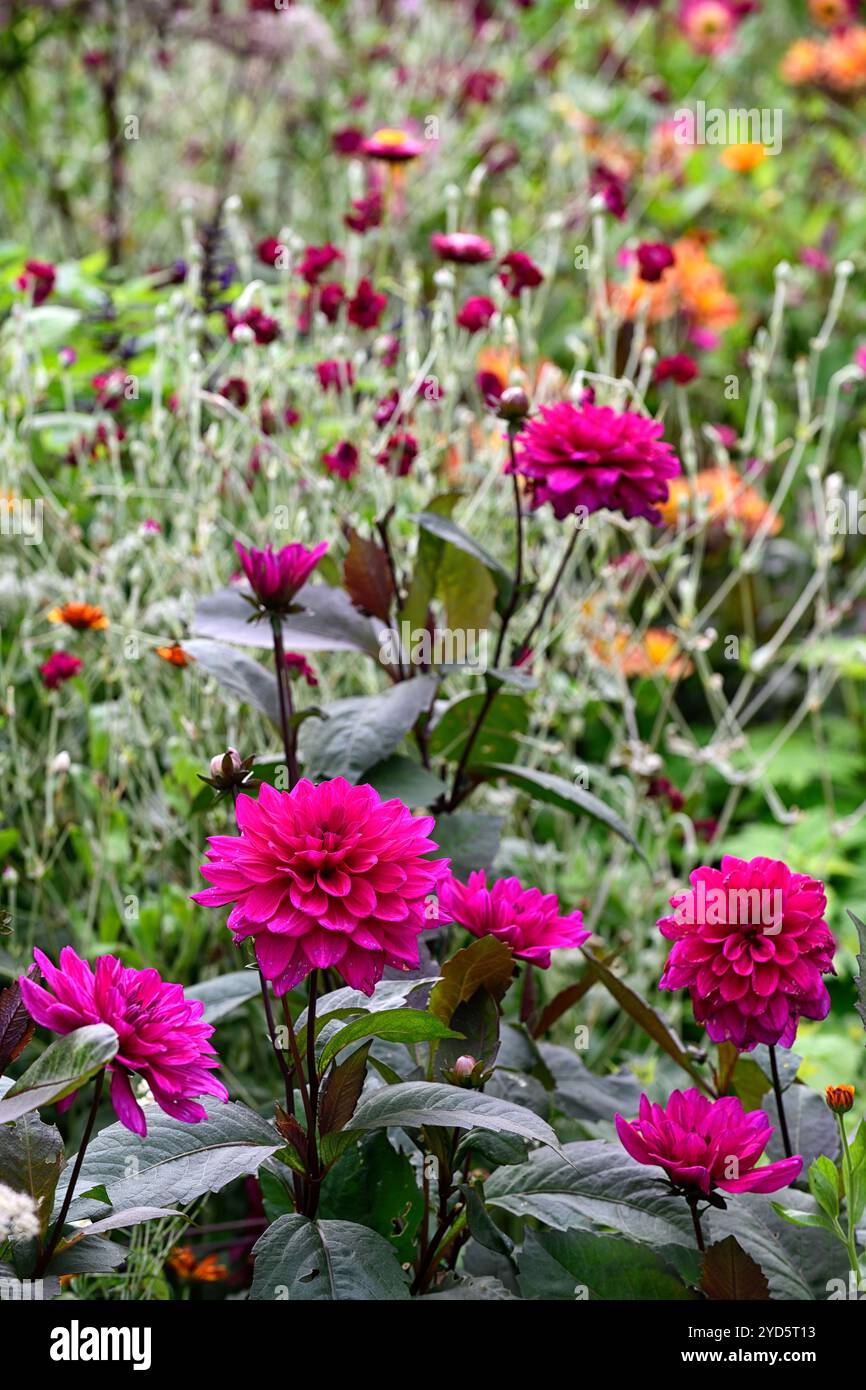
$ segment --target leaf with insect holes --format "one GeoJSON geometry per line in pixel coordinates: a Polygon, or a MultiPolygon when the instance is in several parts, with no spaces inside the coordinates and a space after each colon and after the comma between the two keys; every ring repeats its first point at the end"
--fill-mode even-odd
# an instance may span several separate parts
{"type": "Polygon", "coordinates": [[[355,607],[365,613],[387,622],[395,594],[390,565],[385,550],[373,541],[362,537],[353,528],[348,531],[349,544],[343,570],[343,576],[346,590],[355,607]]]}

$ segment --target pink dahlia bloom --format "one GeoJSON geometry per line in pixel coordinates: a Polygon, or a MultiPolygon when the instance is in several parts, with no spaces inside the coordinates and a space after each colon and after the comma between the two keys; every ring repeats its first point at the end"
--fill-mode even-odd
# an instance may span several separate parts
{"type": "Polygon", "coordinates": [[[44,686],[50,690],[57,689],[61,684],[77,675],[84,665],[81,659],[63,650],[53,651],[50,656],[39,668],[40,675],[44,686]]]}
{"type": "Polygon", "coordinates": [[[771,1193],[789,1185],[799,1175],[804,1160],[798,1155],[759,1167],[755,1167],[773,1131],[766,1114],[760,1110],[745,1112],[738,1097],[711,1100],[694,1087],[683,1092],[673,1091],[665,1107],[651,1103],[646,1095],[640,1097],[638,1120],[628,1124],[620,1114],[614,1117],[618,1136],[629,1155],[641,1164],[662,1167],[676,1187],[708,1196],[716,1187],[730,1193],[750,1192],[771,1193]]]}
{"type": "Polygon", "coordinates": [[[704,1024],[713,1042],[732,1041],[740,1051],[750,1051],[759,1043],[789,1047],[794,1041],[799,1018],[824,1019],[831,1003],[822,975],[834,972],[832,961],[835,943],[824,919],[826,900],[823,883],[791,870],[782,862],[760,857],[747,861],[725,855],[719,868],[699,867],[690,874],[691,891],[674,894],[669,903],[677,911],[657,922],[662,934],[674,943],[659,987],[665,990],[689,989],[697,1022],[704,1024]]]}
{"type": "Polygon", "coordinates": [[[47,983],[47,989],[24,976],[19,981],[23,1003],[35,1022],[63,1036],[86,1025],[105,1023],[118,1032],[119,1051],[110,1065],[111,1079],[110,1097],[118,1118],[127,1128],[144,1137],[148,1131],[144,1112],[132,1093],[130,1075],[141,1074],[159,1107],[173,1118],[194,1124],[206,1118],[206,1110],[193,1098],[209,1094],[225,1102],[229,1096],[224,1086],[211,1074],[220,1064],[209,1041],[214,1029],[202,1020],[203,1002],[186,999],[181,985],[164,982],[155,969],[138,970],[126,967],[112,955],[96,959],[95,971],[68,946],[61,951],[59,969],[37,948],[33,956],[47,983]]]}
{"type": "Polygon", "coordinates": [[[241,543],[236,541],[235,548],[240,558],[243,570],[259,603],[269,611],[280,612],[286,609],[302,586],[306,583],[328,546],[328,542],[322,542],[311,551],[297,542],[276,551],[269,544],[263,551],[252,547],[247,551],[241,543]]]}
{"type": "Polygon", "coordinates": [[[539,415],[528,422],[516,437],[516,470],[530,481],[535,508],[549,501],[560,520],[583,506],[591,513],[603,508],[621,511],[626,518],[644,517],[658,526],[663,520],[655,505],[668,498],[668,480],[681,473],[680,463],[671,445],[661,439],[662,423],[633,413],[587,403],[577,406],[567,401],[541,407],[539,415]]]}
{"type": "Polygon", "coordinates": [[[477,234],[459,231],[451,233],[435,233],[430,238],[431,248],[442,260],[468,264],[477,264],[491,260],[495,254],[493,246],[489,241],[477,234]]]}
{"type": "Polygon", "coordinates": [[[203,874],[213,886],[193,895],[193,900],[208,907],[235,904],[227,920],[236,942],[252,937],[260,967],[279,996],[298,984],[316,967],[334,967],[350,986],[369,994],[387,966],[405,970],[419,966],[418,936],[425,925],[425,902],[447,872],[447,860],[428,861],[424,856],[437,846],[428,836],[434,825],[433,817],[416,817],[396,798],[383,803],[375,789],[338,778],[315,785],[303,778],[291,792],[279,792],[263,783],[257,800],[240,795],[235,806],[241,836],[212,836],[203,874]]]}
{"type": "Polygon", "coordinates": [[[515,956],[545,969],[550,966],[552,949],[577,948],[592,934],[583,928],[582,913],[578,910],[562,917],[556,894],[544,894],[537,888],[524,888],[516,876],[497,880],[488,889],[485,871],[472,871],[466,885],[451,877],[442,884],[439,896],[440,906],[448,918],[466,928],[475,936],[493,935],[506,943],[515,956]]]}

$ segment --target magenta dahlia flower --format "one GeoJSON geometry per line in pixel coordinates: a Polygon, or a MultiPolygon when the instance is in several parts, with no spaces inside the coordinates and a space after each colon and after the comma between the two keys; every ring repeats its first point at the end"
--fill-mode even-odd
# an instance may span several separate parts
{"type": "Polygon", "coordinates": [[[194,1124],[206,1118],[206,1111],[194,1098],[208,1094],[226,1102],[229,1096],[223,1084],[210,1073],[220,1065],[210,1041],[214,1026],[202,1021],[203,1002],[186,999],[181,985],[164,982],[155,969],[135,970],[111,955],[97,958],[94,969],[69,946],[62,948],[59,969],[36,947],[33,956],[48,985],[47,989],[23,975],[19,981],[23,1003],[35,1022],[63,1036],[91,1024],[106,1023],[118,1033],[119,1049],[109,1068],[111,1075],[110,1100],[121,1123],[141,1137],[147,1134],[145,1114],[132,1092],[130,1075],[141,1074],[160,1109],[173,1118],[194,1124]]]}
{"type": "Polygon", "coordinates": [[[492,244],[478,234],[457,231],[450,233],[434,233],[430,238],[431,248],[441,259],[464,264],[478,264],[491,260],[495,254],[492,244]]]}
{"type": "Polygon", "coordinates": [[[328,546],[328,542],[323,542],[311,550],[296,542],[276,551],[269,544],[263,551],[252,547],[247,551],[240,542],[235,541],[235,548],[240,558],[243,569],[258,602],[266,610],[277,613],[286,611],[300,588],[306,583],[328,546]]]}
{"type": "Polygon", "coordinates": [[[696,1020],[705,1026],[713,1042],[732,1041],[740,1051],[750,1051],[759,1043],[789,1047],[794,1041],[799,1018],[824,1019],[831,1003],[822,975],[835,972],[832,963],[835,943],[825,921],[826,898],[822,882],[791,870],[783,862],[761,857],[746,861],[725,855],[719,868],[699,867],[690,874],[691,891],[675,894],[669,901],[675,912],[656,923],[665,937],[674,942],[659,988],[670,990],[689,989],[696,1020]]]}
{"type": "Polygon", "coordinates": [[[74,677],[83,667],[83,661],[72,654],[62,650],[53,651],[45,662],[39,666],[39,670],[43,685],[50,690],[55,690],[66,681],[74,677]]]}
{"type": "Polygon", "coordinates": [[[672,1092],[665,1107],[651,1103],[645,1094],[639,1100],[639,1118],[631,1124],[619,1114],[614,1118],[619,1139],[629,1155],[641,1164],[662,1167],[675,1187],[707,1196],[717,1188],[729,1193],[751,1192],[771,1193],[791,1184],[801,1172],[803,1157],[794,1156],[756,1168],[774,1128],[762,1110],[746,1112],[737,1096],[711,1100],[695,1088],[672,1092]]]}
{"type": "Polygon", "coordinates": [[[681,473],[680,463],[671,445],[661,439],[662,423],[633,413],[586,402],[578,406],[566,401],[540,408],[539,415],[529,420],[516,437],[516,471],[529,479],[535,508],[549,501],[559,520],[583,507],[590,513],[603,508],[621,511],[626,518],[644,517],[658,526],[663,520],[655,505],[668,498],[668,480],[681,473]]]}
{"type": "Polygon", "coordinates": [[[556,894],[544,894],[537,888],[524,888],[516,876],[497,880],[488,889],[484,870],[471,872],[466,886],[451,876],[441,885],[439,896],[440,905],[447,918],[466,928],[477,937],[492,935],[507,943],[515,956],[545,969],[550,966],[552,949],[577,948],[592,934],[583,928],[582,912],[576,911],[562,916],[556,894]]]}
{"type": "Polygon", "coordinates": [[[383,802],[374,788],[338,778],[315,785],[303,778],[291,792],[279,792],[263,783],[257,800],[242,794],[235,805],[241,836],[212,836],[203,875],[213,886],[193,895],[194,902],[215,907],[235,903],[227,921],[236,942],[252,937],[259,966],[279,996],[298,984],[316,967],[335,968],[348,985],[369,994],[387,966],[406,969],[419,966],[418,936],[425,925],[425,902],[447,872],[448,861],[423,857],[437,846],[428,836],[434,825],[433,817],[415,817],[397,798],[383,802]]]}

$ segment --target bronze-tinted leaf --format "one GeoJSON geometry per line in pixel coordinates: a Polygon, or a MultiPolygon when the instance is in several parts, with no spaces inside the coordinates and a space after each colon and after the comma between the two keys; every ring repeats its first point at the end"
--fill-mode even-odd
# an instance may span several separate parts
{"type": "Polygon", "coordinates": [[[343,577],[346,589],[355,607],[383,621],[388,621],[394,594],[394,587],[390,566],[384,549],[371,540],[363,538],[352,528],[348,533],[349,547],[344,563],[343,577]]]}
{"type": "Polygon", "coordinates": [[[17,980],[0,992],[0,1077],[4,1074],[9,1065],[18,1057],[31,1038],[36,1024],[26,1010],[23,1003],[19,984],[17,980]]]}
{"type": "Polygon", "coordinates": [[[735,1237],[730,1236],[710,1246],[703,1261],[700,1287],[709,1299],[717,1301],[770,1301],[770,1292],[767,1278],[760,1266],[739,1244],[735,1237]]]}
{"type": "Polygon", "coordinates": [[[319,1126],[321,1133],[325,1134],[341,1130],[353,1114],[364,1083],[368,1053],[372,1044],[368,1043],[355,1051],[343,1062],[331,1070],[323,1086],[319,1101],[319,1126]]]}

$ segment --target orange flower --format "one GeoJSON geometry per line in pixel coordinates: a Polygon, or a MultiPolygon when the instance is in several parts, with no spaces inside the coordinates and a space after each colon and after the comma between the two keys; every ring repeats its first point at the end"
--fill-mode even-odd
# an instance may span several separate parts
{"type": "Polygon", "coordinates": [[[760,166],[767,158],[765,147],[761,142],[746,142],[727,146],[722,152],[720,157],[723,164],[732,171],[740,173],[748,173],[760,166]]]}
{"type": "Polygon", "coordinates": [[[190,1246],[173,1247],[166,1263],[180,1278],[189,1278],[193,1274],[197,1260],[190,1246]]]}
{"type": "Polygon", "coordinates": [[[827,1106],[835,1113],[840,1114],[849,1112],[854,1105],[855,1088],[852,1084],[841,1083],[834,1085],[828,1085],[825,1090],[825,1098],[827,1106]]]}
{"type": "Polygon", "coordinates": [[[812,18],[817,24],[830,29],[846,24],[852,17],[852,6],[850,0],[808,0],[809,10],[812,18]]]}
{"type": "Polygon", "coordinates": [[[738,313],[736,301],[727,291],[722,271],[710,261],[701,236],[695,232],[673,243],[674,265],[664,271],[659,281],[647,284],[636,273],[629,283],[612,287],[612,306],[623,317],[632,321],[643,303],[648,306],[648,322],[656,323],[672,317],[679,312],[686,314],[695,326],[714,332],[721,332],[736,320],[738,313]]]}
{"type": "Polygon", "coordinates": [[[99,606],[86,603],[73,601],[51,609],[47,615],[48,621],[55,623],[64,623],[77,630],[102,630],[108,628],[110,622],[99,606]]]}
{"type": "Polygon", "coordinates": [[[676,679],[690,675],[694,668],[690,660],[682,652],[675,635],[666,629],[650,627],[641,638],[636,640],[630,632],[621,631],[610,641],[597,641],[594,645],[595,654],[607,665],[617,667],[626,678],[650,678],[654,676],[663,676],[669,679],[676,679]]]}
{"type": "Polygon", "coordinates": [[[823,67],[821,43],[812,39],[799,39],[792,44],[783,57],[780,67],[780,73],[784,81],[794,85],[798,85],[818,81],[822,74],[823,67]]]}
{"type": "Polygon", "coordinates": [[[824,76],[828,85],[836,90],[847,91],[856,89],[866,85],[866,27],[854,27],[838,32],[825,41],[823,53],[824,76]]]}
{"type": "Polygon", "coordinates": [[[197,1263],[191,1277],[194,1281],[210,1283],[219,1282],[228,1278],[228,1270],[226,1266],[218,1263],[216,1254],[209,1254],[197,1263]]]}
{"type": "Polygon", "coordinates": [[[176,642],[169,646],[156,646],[156,653],[162,660],[179,667],[184,667],[192,663],[195,659],[192,655],[184,651],[180,644],[176,642]]]}
{"type": "Polygon", "coordinates": [[[499,348],[490,346],[480,350],[477,360],[477,369],[479,373],[488,373],[498,380],[503,390],[509,385],[511,372],[517,364],[515,355],[507,348],[499,348]]]}
{"type": "Polygon", "coordinates": [[[701,471],[694,480],[684,476],[674,479],[669,485],[668,498],[659,508],[666,524],[675,525],[680,517],[693,518],[695,500],[699,497],[713,524],[721,525],[730,520],[734,520],[741,525],[748,536],[753,536],[762,524],[769,535],[776,535],[782,527],[781,519],[750,485],[744,484],[742,477],[734,468],[715,467],[701,471]]]}

